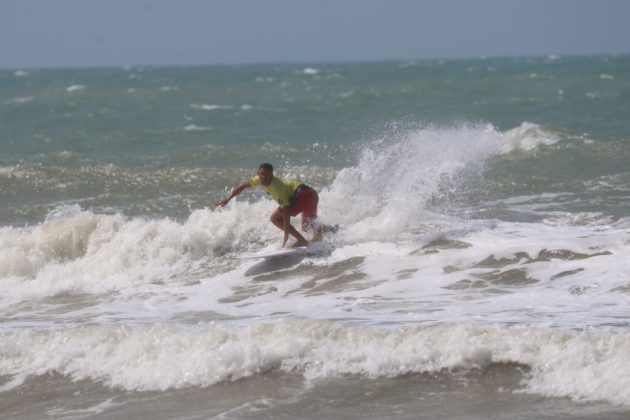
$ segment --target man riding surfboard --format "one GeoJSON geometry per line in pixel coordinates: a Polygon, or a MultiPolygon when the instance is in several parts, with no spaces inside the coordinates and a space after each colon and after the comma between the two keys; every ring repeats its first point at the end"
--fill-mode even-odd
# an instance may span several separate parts
{"type": "Polygon", "coordinates": [[[317,240],[323,233],[335,230],[331,226],[318,224],[314,221],[317,217],[318,195],[314,189],[295,180],[275,177],[273,173],[273,165],[269,163],[262,163],[259,167],[256,175],[244,181],[232,190],[230,194],[215,203],[215,207],[223,207],[233,198],[246,189],[252,187],[260,188],[269,194],[280,206],[271,215],[270,220],[274,225],[284,232],[282,247],[286,245],[290,234],[297,240],[293,247],[306,246],[309,242],[290,224],[290,218],[302,213],[302,221],[301,225],[304,232],[315,231],[313,240],[317,240]]]}

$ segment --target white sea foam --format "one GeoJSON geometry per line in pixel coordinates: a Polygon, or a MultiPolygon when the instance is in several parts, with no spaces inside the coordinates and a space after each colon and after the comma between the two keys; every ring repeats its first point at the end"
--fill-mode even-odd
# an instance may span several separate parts
{"type": "Polygon", "coordinates": [[[194,124],[189,124],[182,129],[185,131],[191,131],[202,132],[211,130],[211,127],[203,126],[198,126],[194,124]]]}
{"type": "MultiPolygon", "coordinates": [[[[368,324],[458,322],[526,323],[571,328],[578,326],[607,327],[620,326],[620,316],[630,316],[627,297],[629,261],[618,257],[630,252],[626,239],[628,222],[605,223],[597,217],[575,222],[575,214],[563,219],[559,214],[544,224],[457,220],[426,215],[427,228],[413,235],[356,240],[361,230],[349,224],[334,240],[330,254],[305,260],[302,268],[290,276],[258,284],[247,284],[256,272],[256,262],[242,264],[228,255],[247,253],[265,246],[278,246],[281,238],[277,230],[266,221],[275,204],[264,199],[254,204],[234,200],[224,211],[197,210],[185,221],[127,219],[121,216],[96,215],[70,206],[51,213],[45,223],[34,228],[0,228],[0,281],[3,287],[0,310],[6,310],[16,303],[63,295],[116,293],[97,306],[84,312],[80,306],[67,314],[78,319],[100,318],[167,319],[175,314],[209,311],[245,319],[270,318],[276,313],[288,313],[301,318],[343,319],[349,316],[368,324]],[[456,241],[454,246],[423,248],[437,240],[456,241]],[[238,298],[240,291],[252,288],[252,292],[238,298]]],[[[365,228],[380,235],[377,225],[365,228]]],[[[47,312],[43,319],[52,320],[56,316],[47,312]]],[[[5,326],[15,324],[7,318],[5,326]]]]}
{"type": "Polygon", "coordinates": [[[198,104],[193,104],[189,106],[194,109],[202,110],[207,111],[224,110],[228,110],[233,109],[233,106],[227,105],[220,105],[198,104]]]}
{"type": "Polygon", "coordinates": [[[162,324],[132,327],[104,326],[67,327],[53,330],[8,332],[0,334],[0,374],[21,377],[57,372],[76,380],[90,379],[103,382],[109,386],[131,390],[162,390],[195,386],[203,387],[225,381],[231,381],[274,370],[300,374],[311,380],[352,374],[370,377],[394,377],[416,373],[434,373],[457,369],[483,369],[494,363],[515,363],[527,366],[531,373],[523,390],[548,396],[568,397],[581,401],[602,400],[621,405],[630,405],[630,367],[626,361],[630,340],[628,333],[566,331],[518,327],[448,325],[381,330],[352,327],[325,321],[281,321],[274,324],[261,324],[243,328],[212,324],[183,327],[162,324]]]}
{"type": "Polygon", "coordinates": [[[31,102],[33,101],[33,97],[16,97],[6,101],[8,102],[6,103],[18,104],[22,104],[26,103],[31,102]]]}
{"type": "Polygon", "coordinates": [[[24,77],[29,76],[29,72],[22,70],[18,70],[14,72],[14,76],[17,77],[24,77]]]}
{"type": "Polygon", "coordinates": [[[166,219],[162,220],[127,219],[120,215],[99,215],[71,207],[63,207],[52,212],[43,224],[28,228],[0,227],[0,280],[11,292],[3,295],[4,300],[20,300],[38,296],[53,296],[60,293],[104,293],[159,282],[177,283],[183,272],[193,270],[216,252],[220,254],[235,248],[246,250],[251,244],[269,237],[272,227],[256,222],[272,212],[271,202],[266,201],[253,205],[233,204],[228,211],[197,210],[183,224],[166,219]],[[250,224],[241,222],[250,219],[250,224]]]}
{"type": "Polygon", "coordinates": [[[66,92],[70,92],[69,93],[81,91],[86,89],[86,86],[84,85],[73,85],[66,88],[66,92]]]}
{"type": "Polygon", "coordinates": [[[555,144],[560,140],[557,135],[540,127],[539,125],[527,122],[523,122],[519,127],[509,130],[504,134],[507,141],[504,147],[504,152],[510,152],[516,150],[531,151],[541,146],[547,146],[555,144]]]}
{"type": "Polygon", "coordinates": [[[463,171],[479,170],[488,158],[512,152],[516,150],[531,151],[541,146],[551,145],[559,141],[558,137],[537,125],[525,122],[518,127],[503,133],[488,125],[465,125],[451,128],[429,127],[390,134],[377,143],[364,148],[356,166],[341,170],[331,187],[322,193],[322,202],[333,203],[324,210],[329,211],[350,228],[346,232],[346,239],[353,241],[372,239],[386,240],[422,226],[424,209],[428,200],[438,194],[444,183],[454,179],[463,171]]]}
{"type": "Polygon", "coordinates": [[[56,408],[51,409],[46,411],[48,415],[54,418],[73,418],[96,415],[100,414],[115,407],[124,405],[121,403],[115,403],[112,398],[109,398],[104,401],[87,408],[78,409],[56,408]]]}

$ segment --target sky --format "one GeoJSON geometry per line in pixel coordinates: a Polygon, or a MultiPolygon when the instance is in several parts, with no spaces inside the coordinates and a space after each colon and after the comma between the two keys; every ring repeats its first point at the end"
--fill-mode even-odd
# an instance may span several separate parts
{"type": "Polygon", "coordinates": [[[191,65],[284,62],[339,62],[511,56],[630,54],[630,0],[0,0],[0,69],[145,65],[191,65]]]}

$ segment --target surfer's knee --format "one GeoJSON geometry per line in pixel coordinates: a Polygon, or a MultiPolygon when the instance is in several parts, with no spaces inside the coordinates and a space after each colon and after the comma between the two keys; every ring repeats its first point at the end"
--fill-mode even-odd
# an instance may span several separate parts
{"type": "Polygon", "coordinates": [[[271,215],[269,219],[271,223],[277,226],[280,225],[284,224],[282,223],[284,222],[282,213],[280,211],[276,210],[271,215]]]}

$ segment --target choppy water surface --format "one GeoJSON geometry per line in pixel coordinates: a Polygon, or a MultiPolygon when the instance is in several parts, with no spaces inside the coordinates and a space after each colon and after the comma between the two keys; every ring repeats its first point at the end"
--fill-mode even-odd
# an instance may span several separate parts
{"type": "Polygon", "coordinates": [[[372,417],[481,418],[503,415],[525,418],[626,418],[630,404],[629,325],[630,171],[630,58],[621,56],[299,65],[4,71],[0,73],[0,409],[5,417],[118,418],[141,413],[166,418],[372,417]],[[258,191],[248,191],[220,211],[211,204],[236,184],[252,175],[261,161],[273,161],[277,175],[298,178],[320,190],[320,220],[342,227],[319,244],[317,254],[272,260],[241,260],[236,257],[279,247],[282,237],[267,219],[276,206],[258,191]]]}

